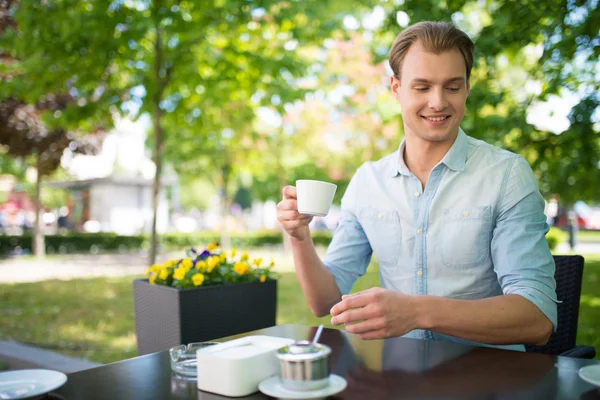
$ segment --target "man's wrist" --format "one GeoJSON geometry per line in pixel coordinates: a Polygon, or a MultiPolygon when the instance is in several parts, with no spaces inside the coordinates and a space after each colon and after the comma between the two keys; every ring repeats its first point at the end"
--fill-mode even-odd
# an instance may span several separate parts
{"type": "Polygon", "coordinates": [[[290,241],[292,245],[304,245],[308,243],[312,242],[312,236],[311,238],[310,228],[307,226],[303,228],[303,232],[300,238],[289,235],[290,241]]]}
{"type": "Polygon", "coordinates": [[[430,330],[434,328],[434,315],[436,308],[436,296],[418,295],[414,297],[414,309],[416,313],[415,317],[416,327],[415,329],[419,329],[430,330]]]}

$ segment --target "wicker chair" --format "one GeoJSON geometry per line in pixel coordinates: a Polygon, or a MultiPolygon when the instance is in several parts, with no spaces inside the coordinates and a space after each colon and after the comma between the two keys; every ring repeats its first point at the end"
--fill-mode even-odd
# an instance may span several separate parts
{"type": "Polygon", "coordinates": [[[590,359],[594,358],[596,353],[594,347],[588,346],[576,346],[576,340],[581,289],[584,263],[584,257],[577,255],[572,256],[554,256],[556,268],[555,273],[557,299],[563,302],[558,303],[558,328],[556,332],[553,332],[547,344],[542,346],[526,346],[526,351],[555,355],[590,359]]]}

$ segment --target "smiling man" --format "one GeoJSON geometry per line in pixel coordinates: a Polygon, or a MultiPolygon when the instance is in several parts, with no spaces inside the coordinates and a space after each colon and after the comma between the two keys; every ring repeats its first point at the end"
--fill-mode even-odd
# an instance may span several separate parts
{"type": "Polygon", "coordinates": [[[557,322],[554,264],[545,236],[548,229],[544,212],[544,204],[531,169],[522,157],[467,136],[460,128],[469,91],[474,45],[467,35],[450,24],[439,22],[422,22],[408,28],[399,34],[390,51],[389,62],[394,74],[390,79],[392,93],[399,103],[403,117],[405,137],[397,151],[380,160],[363,164],[352,179],[343,198],[340,222],[323,261],[317,256],[308,226],[311,218],[298,214],[295,187],[283,188],[283,199],[278,205],[278,219],[291,239],[298,280],[312,312],[320,316],[331,313],[333,325],[344,324],[346,330],[365,339],[399,336],[490,345],[522,351],[525,344],[545,344],[557,322]],[[347,295],[358,277],[363,275],[374,253],[379,263],[382,287],[347,295]]]}

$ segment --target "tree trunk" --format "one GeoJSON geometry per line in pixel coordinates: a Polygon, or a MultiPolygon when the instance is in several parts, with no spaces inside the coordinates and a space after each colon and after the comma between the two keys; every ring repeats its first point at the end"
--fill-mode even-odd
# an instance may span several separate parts
{"type": "Polygon", "coordinates": [[[229,214],[229,198],[227,190],[231,168],[228,162],[226,161],[221,168],[221,179],[222,187],[220,190],[221,222],[222,220],[221,229],[221,234],[220,245],[222,249],[226,249],[230,248],[230,237],[228,232],[227,223],[227,218],[229,214]]]}
{"type": "Polygon", "coordinates": [[[41,155],[39,150],[36,155],[36,165],[37,173],[36,180],[35,201],[34,205],[35,211],[35,220],[33,230],[33,251],[35,256],[42,259],[45,255],[45,244],[43,230],[41,226],[40,216],[41,208],[41,183],[42,179],[41,168],[41,155]]]}
{"type": "Polygon", "coordinates": [[[157,226],[158,206],[162,168],[163,142],[163,133],[161,125],[162,111],[160,107],[160,103],[165,82],[161,76],[162,62],[162,38],[160,26],[157,25],[156,30],[155,53],[155,60],[154,67],[156,87],[152,101],[153,111],[153,126],[155,138],[154,161],[156,168],[153,184],[152,198],[153,212],[150,247],[148,263],[151,265],[155,264],[158,250],[157,226]]]}
{"type": "MultiPolygon", "coordinates": [[[[283,128],[279,131],[278,142],[276,147],[277,167],[277,175],[278,185],[280,192],[279,198],[276,200],[278,201],[282,199],[282,190],[287,184],[286,170],[283,162],[284,152],[284,138],[283,140],[284,133],[283,128]]],[[[282,226],[278,222],[278,228],[281,232],[282,238],[283,250],[285,254],[291,253],[291,244],[289,236],[284,231],[282,226]]]]}

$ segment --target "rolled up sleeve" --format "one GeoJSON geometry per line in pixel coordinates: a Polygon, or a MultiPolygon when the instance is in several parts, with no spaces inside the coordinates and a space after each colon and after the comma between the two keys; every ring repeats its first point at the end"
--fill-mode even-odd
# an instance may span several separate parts
{"type": "Polygon", "coordinates": [[[356,191],[359,186],[360,174],[360,168],[350,182],[346,191],[342,199],[340,219],[323,261],[324,265],[332,274],[342,295],[347,294],[351,291],[353,285],[358,278],[364,275],[369,264],[372,253],[372,249],[366,236],[356,216],[356,191]]]}
{"type": "Polygon", "coordinates": [[[554,277],[555,268],[554,261],[545,236],[549,229],[544,212],[544,201],[539,191],[530,167],[520,156],[513,164],[506,177],[503,197],[501,201],[491,244],[494,267],[504,294],[517,294],[527,299],[537,306],[552,323],[555,331],[557,327],[557,306],[556,285],[554,277]]]}

